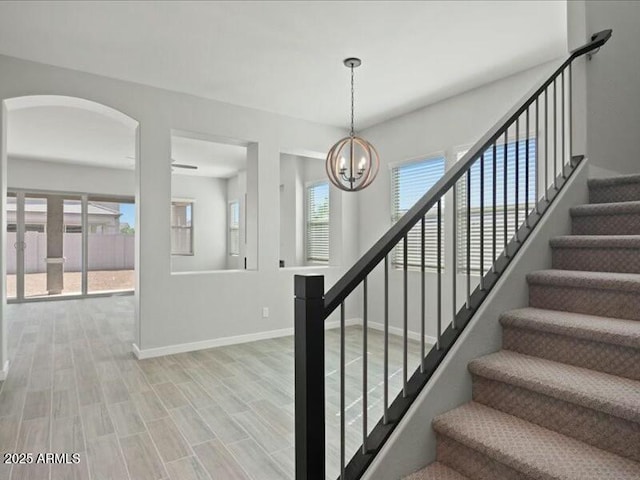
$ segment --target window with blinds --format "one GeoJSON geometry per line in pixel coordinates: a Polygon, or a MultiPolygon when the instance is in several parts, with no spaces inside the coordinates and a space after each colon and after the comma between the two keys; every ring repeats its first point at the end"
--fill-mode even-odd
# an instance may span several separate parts
{"type": "Polygon", "coordinates": [[[177,201],[173,201],[171,207],[171,251],[172,255],[193,255],[193,202],[177,201]]]}
{"type": "Polygon", "coordinates": [[[329,259],[329,234],[330,230],[329,197],[329,186],[328,182],[321,182],[307,186],[306,191],[306,207],[305,211],[306,225],[305,239],[306,247],[306,258],[308,262],[315,263],[328,263],[329,259]]]}
{"type": "MultiPolygon", "coordinates": [[[[441,178],[445,171],[445,157],[438,157],[400,165],[393,168],[391,173],[392,189],[392,223],[396,222],[441,178]]],[[[427,214],[425,218],[425,267],[429,269],[436,269],[438,264],[437,251],[437,212],[435,206],[427,214]]],[[[421,221],[408,233],[407,246],[407,258],[408,266],[412,268],[421,268],[421,221]]],[[[402,240],[395,248],[392,259],[395,266],[403,267],[404,244],[402,240]]],[[[444,208],[442,208],[442,253],[441,264],[444,265],[444,208]]]]}
{"type": "Polygon", "coordinates": [[[229,219],[228,223],[229,237],[229,256],[239,256],[240,252],[240,206],[238,201],[233,201],[229,203],[229,219]]]}
{"type": "MultiPolygon", "coordinates": [[[[517,142],[507,143],[506,162],[504,144],[498,145],[496,151],[496,221],[497,255],[499,256],[504,247],[505,228],[504,173],[506,164],[507,178],[507,198],[506,207],[508,242],[515,235],[516,227],[515,171],[518,158],[518,198],[519,222],[523,223],[525,216],[527,181],[527,156],[529,161],[529,180],[528,197],[530,210],[534,209],[536,198],[535,184],[536,160],[536,137],[528,138],[528,153],[527,149],[527,138],[517,142]]],[[[471,180],[470,226],[471,232],[470,266],[472,273],[481,274],[480,250],[484,248],[484,263],[482,271],[486,273],[493,261],[493,149],[488,149],[484,156],[484,245],[481,245],[480,234],[481,222],[480,203],[480,160],[477,160],[470,170],[471,180]]],[[[457,183],[457,271],[466,274],[467,268],[467,179],[464,175],[457,183]]],[[[460,152],[457,159],[459,159],[467,152],[460,152]]]]}

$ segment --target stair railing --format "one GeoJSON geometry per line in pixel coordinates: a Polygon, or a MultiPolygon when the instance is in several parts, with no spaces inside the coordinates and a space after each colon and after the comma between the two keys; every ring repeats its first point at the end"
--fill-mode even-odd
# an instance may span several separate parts
{"type": "Polygon", "coordinates": [[[572,155],[572,65],[576,59],[586,54],[591,55],[609,40],[613,31],[605,30],[592,36],[591,41],[576,50],[538,87],[520,101],[447,171],[439,181],[366,252],[325,295],[323,275],[295,276],[295,480],[324,480],[328,472],[342,480],[359,479],[437,368],[577,166],[582,157],[572,155]],[[375,269],[376,279],[383,282],[384,299],[382,388],[376,401],[381,404],[382,415],[375,425],[369,425],[370,394],[381,385],[369,386],[368,329],[369,283],[375,269]],[[346,405],[346,301],[358,288],[362,326],[361,384],[354,400],[346,405]],[[402,325],[400,342],[402,349],[402,365],[392,376],[394,380],[401,371],[400,393],[389,404],[390,324],[390,270],[394,267],[402,271],[402,325]],[[453,299],[448,317],[443,320],[444,208],[445,197],[448,193],[447,206],[452,203],[454,222],[451,250],[453,271],[449,287],[453,299]],[[338,365],[329,375],[325,371],[325,320],[339,308],[338,365]],[[435,302],[435,345],[426,353],[427,290],[425,277],[428,270],[436,275],[435,302]],[[409,355],[409,317],[419,309],[419,356],[415,370],[410,376],[409,355]],[[409,312],[409,270],[417,270],[420,277],[419,307],[409,312]],[[362,409],[354,418],[361,428],[359,434],[346,424],[347,409],[353,417],[353,407],[359,405],[362,409]],[[351,460],[346,462],[348,441],[355,436],[362,440],[351,460]],[[427,238],[435,236],[435,261],[427,267],[427,238]],[[332,386],[330,398],[326,394],[326,381],[338,374],[340,383],[332,386]],[[337,407],[338,425],[325,414],[330,406],[337,407]],[[420,265],[409,265],[408,255],[420,251],[420,265]],[[329,423],[337,429],[336,435],[327,440],[326,427],[329,423]],[[465,281],[462,290],[457,282],[461,273],[465,281]],[[328,449],[336,465],[326,461],[328,449]],[[457,300],[464,293],[464,302],[457,300]]]}

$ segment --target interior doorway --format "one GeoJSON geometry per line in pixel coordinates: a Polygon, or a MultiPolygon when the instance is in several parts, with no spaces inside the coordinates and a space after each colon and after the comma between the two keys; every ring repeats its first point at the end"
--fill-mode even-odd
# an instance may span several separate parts
{"type": "Polygon", "coordinates": [[[17,190],[8,192],[7,209],[7,300],[13,302],[58,298],[82,297],[94,295],[132,292],[135,284],[134,266],[135,262],[135,204],[133,199],[60,192],[38,192],[17,190]]]}

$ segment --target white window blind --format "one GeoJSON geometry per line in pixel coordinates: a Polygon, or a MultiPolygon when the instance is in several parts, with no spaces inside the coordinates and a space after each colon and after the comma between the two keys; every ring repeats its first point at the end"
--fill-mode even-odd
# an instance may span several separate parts
{"type": "MultiPolygon", "coordinates": [[[[445,171],[445,157],[438,157],[416,162],[412,162],[392,168],[392,223],[396,222],[441,178],[445,171]]],[[[425,267],[432,269],[437,268],[437,211],[435,206],[427,214],[425,218],[425,267]]],[[[407,242],[407,258],[408,266],[415,268],[421,266],[421,222],[409,231],[407,242]]],[[[403,262],[404,248],[403,240],[394,248],[393,263],[397,266],[402,266],[403,262]]],[[[441,218],[442,226],[442,267],[444,263],[444,204],[442,204],[442,214],[441,218]]]]}
{"type": "Polygon", "coordinates": [[[193,202],[173,201],[171,207],[171,253],[174,255],[193,255],[193,202]]]}
{"type": "Polygon", "coordinates": [[[238,201],[233,201],[229,203],[229,256],[238,256],[240,252],[240,206],[238,201]]]}
{"type": "Polygon", "coordinates": [[[308,262],[316,262],[327,263],[329,260],[329,234],[330,230],[329,197],[329,185],[326,181],[309,185],[306,190],[306,257],[308,262]]]}
{"type": "MultiPolygon", "coordinates": [[[[480,251],[484,248],[484,265],[482,271],[486,272],[493,262],[493,149],[488,149],[484,156],[484,244],[481,248],[480,233],[481,224],[480,201],[480,159],[471,167],[471,202],[470,206],[471,246],[470,264],[472,272],[479,274],[481,270],[480,251]]],[[[457,268],[460,273],[467,273],[467,179],[464,175],[457,183],[457,268]]],[[[504,171],[505,165],[504,144],[498,144],[496,151],[496,218],[497,256],[503,251],[505,231],[504,224],[505,213],[504,188],[504,171]]],[[[507,212],[507,236],[508,242],[515,234],[516,226],[515,221],[516,201],[515,196],[516,174],[516,142],[509,142],[507,146],[506,160],[507,176],[507,212]]],[[[518,207],[520,224],[524,221],[526,201],[527,139],[518,141],[518,207]]],[[[533,210],[536,200],[535,184],[536,160],[536,137],[528,139],[529,179],[529,209],[533,210]]],[[[465,152],[460,152],[457,159],[460,159],[465,152]]]]}

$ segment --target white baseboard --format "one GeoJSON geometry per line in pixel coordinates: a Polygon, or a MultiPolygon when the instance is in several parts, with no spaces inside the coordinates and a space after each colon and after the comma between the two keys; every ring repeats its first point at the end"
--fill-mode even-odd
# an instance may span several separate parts
{"type": "Polygon", "coordinates": [[[1,371],[0,369],[0,381],[4,381],[7,377],[9,369],[10,364],[9,360],[7,360],[4,365],[2,369],[1,371]]]}
{"type": "MultiPolygon", "coordinates": [[[[146,349],[140,349],[136,343],[132,344],[132,351],[136,358],[140,360],[145,359],[212,348],[217,347],[233,345],[268,339],[290,336],[294,334],[294,328],[280,329],[241,335],[218,338],[195,342],[172,345],[146,349]]],[[[362,320],[358,318],[354,318],[345,320],[345,326],[349,326],[362,325],[362,320]]],[[[325,322],[325,329],[333,329],[339,327],[339,321],[333,321],[329,322],[325,322]]]]}

